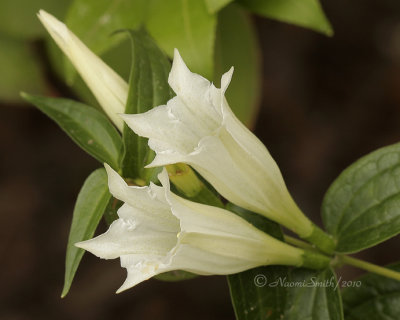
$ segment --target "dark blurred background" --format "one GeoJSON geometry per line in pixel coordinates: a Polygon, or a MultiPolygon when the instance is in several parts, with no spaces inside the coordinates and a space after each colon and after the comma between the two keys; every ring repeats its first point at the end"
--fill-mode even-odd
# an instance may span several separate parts
{"type": "MultiPolygon", "coordinates": [[[[335,37],[328,38],[304,29],[260,18],[255,19],[262,47],[263,63],[263,94],[261,107],[255,130],[279,164],[291,192],[301,208],[320,225],[319,208],[325,191],[336,176],[356,159],[375,149],[400,141],[400,2],[396,0],[324,0],[323,6],[335,29],[335,37]]],[[[0,195],[2,210],[0,217],[0,247],[1,253],[0,276],[0,319],[7,319],[163,319],[234,319],[225,277],[203,277],[179,283],[166,283],[151,279],[120,295],[113,294],[126,277],[117,260],[103,261],[86,254],[67,298],[60,299],[63,280],[65,250],[74,202],[80,187],[89,173],[99,165],[81,150],[48,118],[32,107],[26,105],[2,104],[0,108],[0,142],[1,148],[0,195]]],[[[380,265],[399,260],[400,240],[396,237],[374,248],[357,255],[380,265]]],[[[362,273],[352,268],[343,268],[338,271],[346,279],[351,279],[362,273]]],[[[49,74],[48,78],[59,95],[67,96],[68,92],[49,74]]]]}

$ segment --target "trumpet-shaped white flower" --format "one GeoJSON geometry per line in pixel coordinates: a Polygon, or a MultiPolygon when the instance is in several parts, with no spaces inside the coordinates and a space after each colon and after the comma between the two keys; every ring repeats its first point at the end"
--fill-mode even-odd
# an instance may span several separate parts
{"type": "MultiPolygon", "coordinates": [[[[253,133],[248,130],[233,114],[224,96],[232,76],[233,68],[222,76],[220,90],[202,76],[190,72],[176,49],[173,64],[169,77],[169,84],[176,94],[167,104],[155,108],[143,114],[125,115],[123,117],[128,126],[139,135],[149,138],[149,145],[156,153],[155,159],[148,167],[161,166],[181,162],[189,164],[211,183],[220,194],[237,205],[263,215],[289,228],[304,238],[323,238],[322,232],[305,217],[293,200],[286,187],[279,168],[266,148],[253,133]]],[[[327,252],[331,250],[330,238],[329,240],[327,252]]]]}
{"type": "Polygon", "coordinates": [[[310,263],[315,267],[315,261],[319,261],[319,268],[329,262],[328,258],[318,256],[293,247],[262,232],[238,216],[226,210],[192,202],[170,193],[168,177],[165,169],[159,176],[162,187],[152,184],[148,187],[128,186],[118,174],[106,165],[108,175],[110,192],[117,198],[125,202],[118,212],[119,218],[112,224],[107,232],[93,239],[75,244],[102,258],[109,259],[120,257],[122,267],[127,268],[127,279],[117,293],[125,290],[157,274],[178,269],[203,275],[236,273],[251,268],[262,265],[277,264],[298,266],[310,263]]]}
{"type": "Polygon", "coordinates": [[[82,42],[78,37],[68,29],[66,25],[58,20],[53,16],[41,9],[37,16],[60,48],[70,60],[92,92],[101,106],[121,132],[123,128],[123,120],[117,115],[124,112],[128,93],[128,84],[113,70],[88,48],[82,42]]]}

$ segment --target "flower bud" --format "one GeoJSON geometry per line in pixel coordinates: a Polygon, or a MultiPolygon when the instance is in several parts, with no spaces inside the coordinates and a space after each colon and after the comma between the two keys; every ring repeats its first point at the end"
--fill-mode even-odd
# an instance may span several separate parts
{"type": "Polygon", "coordinates": [[[58,20],[53,16],[43,10],[40,10],[38,16],[44,26],[60,48],[69,59],[94,95],[105,112],[121,132],[123,128],[123,122],[118,114],[124,113],[128,92],[128,84],[112,69],[106,64],[86,46],[82,42],[77,36],[68,29],[66,25],[58,20]]]}

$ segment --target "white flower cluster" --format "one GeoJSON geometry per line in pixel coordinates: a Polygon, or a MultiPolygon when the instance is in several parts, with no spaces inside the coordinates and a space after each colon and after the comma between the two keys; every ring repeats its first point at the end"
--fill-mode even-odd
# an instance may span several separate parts
{"type": "MultiPolygon", "coordinates": [[[[224,96],[232,76],[233,68],[222,76],[220,89],[201,76],[190,72],[176,49],[168,82],[177,95],[165,104],[142,114],[117,115],[124,113],[128,85],[98,57],[93,53],[62,23],[46,12],[40,11],[39,18],[60,47],[69,58],[111,119],[119,129],[123,128],[121,118],[137,134],[149,139],[149,147],[157,153],[150,167],[179,163],[189,164],[209,182],[221,195],[234,204],[265,216],[289,228],[304,238],[311,238],[320,232],[303,214],[290,196],[278,167],[266,148],[233,114],[224,96]]],[[[119,219],[114,222],[106,233],[76,245],[104,259],[121,258],[121,265],[128,270],[128,277],[119,291],[129,288],[146,279],[163,272],[180,269],[199,274],[231,274],[262,265],[277,264],[299,266],[315,263],[316,257],[267,235],[230,211],[189,201],[170,192],[168,175],[165,169],[158,177],[163,186],[151,184],[147,187],[128,186],[119,175],[106,165],[110,192],[125,204],[118,211],[119,219]]]]}

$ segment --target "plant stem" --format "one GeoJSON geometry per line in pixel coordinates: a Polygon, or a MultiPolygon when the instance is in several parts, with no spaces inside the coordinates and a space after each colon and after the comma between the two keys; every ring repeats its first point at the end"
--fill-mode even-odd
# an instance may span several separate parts
{"type": "Polygon", "coordinates": [[[367,271],[400,281],[400,272],[398,272],[382,267],[376,265],[365,261],[348,256],[344,255],[339,256],[339,258],[343,263],[354,266],[367,271]]]}
{"type": "Polygon", "coordinates": [[[319,253],[314,250],[303,250],[303,262],[301,266],[307,268],[318,270],[319,269],[323,269],[327,268],[330,264],[331,260],[331,258],[326,256],[323,254],[319,253]]]}
{"type": "Polygon", "coordinates": [[[284,235],[284,241],[290,244],[297,246],[297,247],[306,249],[311,250],[316,250],[312,245],[306,242],[296,238],[286,235],[284,235]]]}
{"type": "Polygon", "coordinates": [[[321,229],[317,226],[313,224],[312,229],[312,233],[305,237],[300,237],[307,241],[315,245],[318,249],[326,254],[330,255],[333,254],[336,245],[332,237],[326,233],[321,229]]]}

